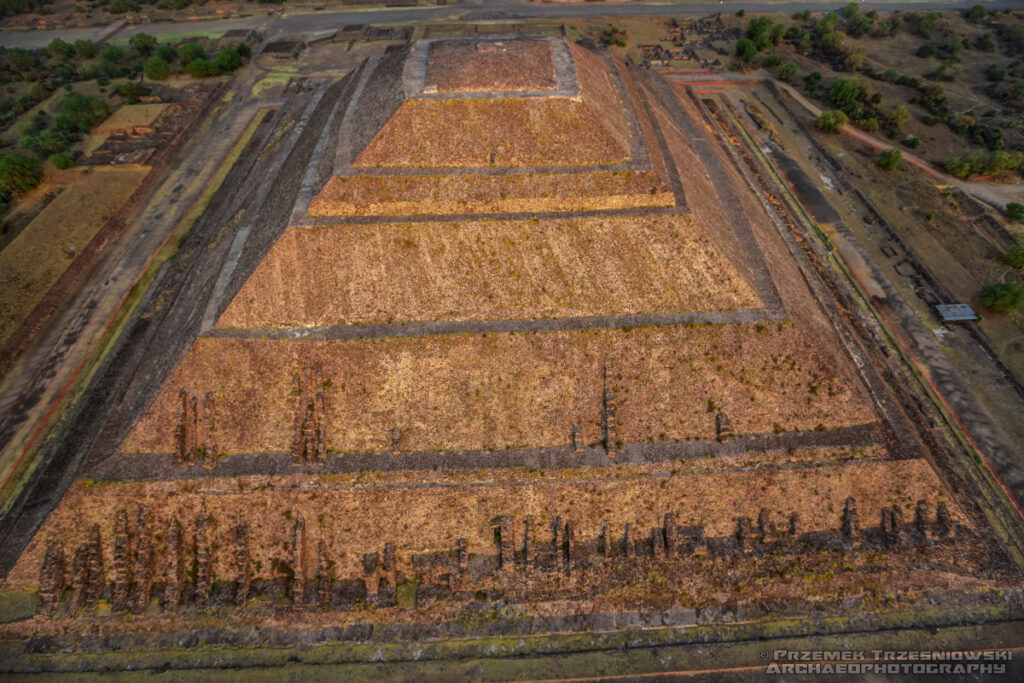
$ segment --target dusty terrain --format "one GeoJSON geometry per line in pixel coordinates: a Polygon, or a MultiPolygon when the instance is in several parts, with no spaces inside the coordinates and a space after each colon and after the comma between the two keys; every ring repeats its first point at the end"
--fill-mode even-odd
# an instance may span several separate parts
{"type": "Polygon", "coordinates": [[[528,173],[504,175],[479,174],[354,176],[338,176],[331,178],[308,207],[310,216],[321,216],[449,214],[573,211],[673,206],[674,198],[662,180],[652,171],[621,170],[584,173],[528,173]]]}
{"type": "Polygon", "coordinates": [[[432,87],[439,92],[459,92],[541,90],[554,89],[557,84],[549,41],[525,40],[521,41],[483,41],[461,42],[447,41],[432,43],[429,50],[425,84],[428,89],[432,87]]]}
{"type": "Polygon", "coordinates": [[[219,320],[218,327],[235,328],[302,327],[377,322],[440,320],[487,320],[656,313],[757,308],[761,302],[720,253],[701,227],[687,215],[657,215],[637,217],[566,220],[492,221],[338,226],[327,228],[292,228],[286,231],[219,320]],[[318,274],[303,288],[289,286],[306,278],[310,272],[318,274]]]}
{"type": "Polygon", "coordinates": [[[285,451],[292,440],[292,375],[308,365],[322,371],[330,450],[362,452],[388,449],[391,429],[402,428],[402,450],[499,449],[567,444],[571,424],[580,423],[586,442],[595,444],[600,438],[603,363],[610,363],[618,403],[618,438],[626,442],[714,437],[716,412],[726,412],[737,433],[810,430],[868,423],[875,419],[857,387],[838,380],[836,374],[790,324],[768,323],[753,325],[707,325],[548,333],[457,335],[334,342],[294,342],[200,338],[123,447],[128,452],[171,453],[180,387],[199,397],[213,391],[217,443],[223,453],[285,451]]]}

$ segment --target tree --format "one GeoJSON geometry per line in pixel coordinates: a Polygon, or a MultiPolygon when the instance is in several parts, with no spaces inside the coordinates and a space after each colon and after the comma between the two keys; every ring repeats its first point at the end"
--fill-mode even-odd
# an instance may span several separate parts
{"type": "Polygon", "coordinates": [[[106,44],[100,52],[101,59],[120,65],[125,62],[127,58],[127,54],[123,48],[110,44],[106,44]]]}
{"type": "Polygon", "coordinates": [[[74,160],[69,154],[65,152],[49,155],[49,162],[59,169],[68,169],[74,167],[74,160]]]}
{"type": "Polygon", "coordinates": [[[1024,302],[1024,288],[1015,283],[992,283],[984,285],[980,293],[980,299],[983,306],[993,311],[1006,312],[1018,309],[1024,302]]]}
{"type": "Polygon", "coordinates": [[[742,38],[737,41],[735,54],[745,62],[749,63],[756,57],[757,50],[753,41],[748,38],[742,38]]]}
{"type": "Polygon", "coordinates": [[[170,71],[167,62],[158,56],[153,56],[146,60],[143,70],[146,77],[152,80],[165,80],[169,75],[170,71]]]}
{"type": "Polygon", "coordinates": [[[971,23],[979,23],[985,19],[988,15],[987,9],[981,5],[974,5],[967,10],[966,15],[966,19],[971,23]]]}
{"type": "Polygon", "coordinates": [[[843,77],[834,82],[829,91],[828,96],[828,101],[832,104],[838,107],[844,107],[856,99],[860,91],[851,79],[843,77]]]}
{"type": "Polygon", "coordinates": [[[13,154],[0,156],[0,185],[12,195],[16,195],[33,188],[37,185],[42,175],[41,166],[38,161],[20,155],[13,154]]]}
{"type": "Polygon", "coordinates": [[[73,44],[75,52],[79,58],[87,59],[96,55],[96,46],[92,41],[83,39],[78,39],[73,44]]]}
{"type": "Polygon", "coordinates": [[[794,62],[790,61],[784,63],[779,66],[776,72],[777,77],[781,80],[788,82],[792,81],[796,76],[798,72],[798,67],[794,62]]]}
{"type": "Polygon", "coordinates": [[[129,37],[129,45],[143,56],[148,56],[153,52],[158,42],[157,38],[143,32],[140,32],[129,37]]]}
{"type": "Polygon", "coordinates": [[[243,66],[242,58],[236,50],[226,48],[219,51],[215,58],[216,65],[220,71],[230,73],[243,66]]]}
{"type": "Polygon", "coordinates": [[[821,130],[825,132],[836,132],[839,128],[847,123],[847,117],[842,111],[835,110],[823,112],[818,118],[815,125],[821,130]]]}
{"type": "Polygon", "coordinates": [[[855,47],[847,51],[843,66],[845,71],[859,71],[863,66],[863,62],[866,55],[866,49],[862,47],[855,47]]]}
{"type": "Polygon", "coordinates": [[[188,64],[187,68],[189,72],[193,77],[200,78],[215,76],[218,74],[218,69],[216,64],[209,60],[200,58],[191,60],[188,64]]]}
{"type": "Polygon", "coordinates": [[[106,116],[107,110],[107,102],[100,98],[87,96],[76,91],[63,96],[58,106],[60,112],[72,122],[79,131],[87,132],[93,128],[100,119],[106,116]]]}
{"type": "Polygon", "coordinates": [[[54,38],[49,44],[46,49],[46,53],[52,57],[59,60],[68,60],[75,54],[75,50],[72,45],[58,38],[54,38]]]}
{"type": "Polygon", "coordinates": [[[883,170],[893,170],[899,165],[902,159],[902,154],[900,150],[896,148],[890,148],[890,149],[883,151],[879,157],[878,164],[883,170]]]}
{"type": "Polygon", "coordinates": [[[1024,221],[1024,205],[1016,202],[1011,202],[1006,205],[1005,213],[1008,218],[1015,221],[1024,221]]]}
{"type": "Polygon", "coordinates": [[[1003,255],[1002,259],[1007,265],[1020,270],[1024,270],[1024,245],[1018,244],[1012,247],[1003,255]]]}
{"type": "Polygon", "coordinates": [[[166,62],[168,65],[174,62],[178,57],[178,50],[171,45],[161,44],[156,47],[155,51],[155,55],[166,62]]]}
{"type": "Polygon", "coordinates": [[[893,130],[898,131],[910,120],[911,116],[908,108],[904,105],[900,103],[889,116],[889,124],[893,130]]]}
{"type": "Polygon", "coordinates": [[[841,12],[844,18],[848,20],[851,20],[856,17],[859,13],[859,8],[858,4],[854,2],[851,2],[842,8],[841,12]]]}
{"type": "Polygon", "coordinates": [[[205,53],[201,46],[197,43],[185,43],[178,48],[178,57],[182,64],[187,66],[189,64],[194,60],[201,59],[205,59],[205,53]]]}

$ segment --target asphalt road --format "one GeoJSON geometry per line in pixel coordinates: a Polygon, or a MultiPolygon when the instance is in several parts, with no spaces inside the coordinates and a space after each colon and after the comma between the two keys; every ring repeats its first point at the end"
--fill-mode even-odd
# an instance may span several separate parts
{"type": "MultiPolygon", "coordinates": [[[[809,9],[815,12],[832,11],[845,4],[840,0],[833,2],[765,2],[761,0],[731,0],[727,2],[640,3],[636,2],[607,3],[593,2],[571,3],[548,3],[525,0],[496,0],[427,7],[353,10],[280,15],[271,10],[265,15],[234,19],[154,24],[127,27],[115,35],[122,39],[140,31],[156,36],[189,33],[218,33],[233,29],[262,26],[268,39],[279,39],[292,35],[336,30],[347,24],[386,23],[403,23],[448,18],[484,19],[497,17],[497,13],[510,17],[546,18],[676,16],[703,16],[743,8],[788,13],[809,9]]],[[[92,29],[72,29],[49,31],[0,31],[0,47],[42,48],[56,36],[69,41],[82,38],[97,40],[108,30],[104,27],[92,29]]],[[[923,2],[868,2],[863,6],[883,11],[941,9],[964,9],[978,2],[927,0],[923,2]]],[[[982,3],[990,9],[1021,9],[1021,0],[996,0],[982,3]]]]}

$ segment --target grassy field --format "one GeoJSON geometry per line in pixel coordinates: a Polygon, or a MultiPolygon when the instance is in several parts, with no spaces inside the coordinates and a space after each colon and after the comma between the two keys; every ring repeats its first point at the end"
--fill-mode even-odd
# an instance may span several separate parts
{"type": "Polygon", "coordinates": [[[514,319],[742,309],[760,307],[757,296],[720,253],[703,229],[687,215],[532,221],[483,221],[463,223],[392,224],[290,229],[285,232],[224,313],[217,326],[244,328],[307,326],[393,321],[514,319]],[[302,288],[289,285],[302,280],[302,288]]]}
{"type": "Polygon", "coordinates": [[[95,135],[107,135],[137,126],[149,126],[169,105],[165,103],[158,103],[154,104],[147,104],[125,105],[119,108],[98,125],[91,133],[95,135]]]}
{"type": "MultiPolygon", "coordinates": [[[[927,500],[933,509],[938,500],[946,501],[955,520],[968,523],[924,459],[851,464],[768,472],[752,471],[607,481],[598,480],[518,485],[439,487],[413,483],[367,489],[324,476],[316,489],[309,488],[308,477],[286,476],[195,481],[95,484],[82,480],[75,483],[28,547],[5,583],[6,590],[34,587],[43,552],[50,538],[84,539],[93,523],[101,526],[107,568],[113,565],[113,521],[117,508],[127,507],[131,518],[140,503],[149,509],[160,533],[173,513],[190,530],[203,505],[215,520],[212,540],[215,572],[223,578],[231,574],[233,545],[227,540],[233,527],[244,520],[249,526],[249,546],[257,578],[272,578],[276,561],[292,562],[284,541],[290,537],[297,512],[303,515],[311,548],[323,536],[338,577],[361,577],[361,554],[380,549],[386,541],[396,542],[400,569],[411,571],[411,553],[450,550],[465,536],[471,553],[494,553],[493,520],[502,513],[516,518],[519,539],[526,514],[535,517],[537,545],[549,538],[548,521],[556,516],[574,521],[579,539],[594,539],[606,523],[617,535],[631,522],[639,538],[661,524],[664,513],[674,511],[679,525],[702,525],[709,537],[733,534],[738,515],[756,519],[761,507],[768,509],[779,527],[784,529],[791,511],[799,514],[801,531],[838,529],[846,496],[855,497],[862,525],[877,526],[883,506],[898,505],[910,520],[917,500],[927,500]]],[[[186,540],[187,552],[192,553],[191,540],[186,540]]]]}
{"type": "Polygon", "coordinates": [[[200,338],[123,445],[123,452],[172,452],[180,387],[198,396],[213,392],[216,429],[212,440],[224,453],[286,451],[291,441],[293,373],[309,366],[322,370],[328,425],[327,446],[340,453],[389,450],[391,428],[401,427],[403,450],[506,449],[568,444],[571,423],[580,424],[587,444],[601,441],[602,365],[610,362],[618,409],[618,438],[627,443],[715,436],[715,413],[725,411],[738,434],[820,429],[868,423],[876,420],[859,387],[844,380],[838,368],[830,367],[790,324],[708,325],[538,333],[456,335],[329,342],[299,342],[200,338]]]}
{"type": "Polygon", "coordinates": [[[128,199],[150,169],[144,166],[97,167],[80,173],[80,178],[67,186],[0,254],[0,342],[8,338],[72,262],[64,250],[71,246],[79,253],[100,229],[108,218],[128,199]]]}
{"type": "Polygon", "coordinates": [[[653,171],[598,171],[591,173],[539,173],[500,175],[459,174],[428,176],[340,176],[331,179],[311,202],[309,213],[314,216],[450,214],[464,213],[574,211],[675,205],[675,199],[662,180],[653,171]]]}

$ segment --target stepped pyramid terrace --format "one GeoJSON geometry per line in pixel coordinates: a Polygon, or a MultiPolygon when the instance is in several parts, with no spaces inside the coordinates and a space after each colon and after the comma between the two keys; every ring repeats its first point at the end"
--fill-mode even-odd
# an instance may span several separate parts
{"type": "MultiPolygon", "coordinates": [[[[394,642],[671,628],[909,608],[925,595],[934,605],[982,604],[1020,588],[1020,573],[904,384],[869,343],[872,333],[786,224],[776,200],[744,164],[719,116],[695,92],[593,46],[554,36],[517,34],[419,39],[369,57],[344,76],[310,85],[301,135],[258,158],[303,158],[286,185],[267,188],[281,203],[277,222],[237,213],[204,295],[187,302],[198,324],[141,381],[148,382],[96,438],[55,506],[18,555],[2,586],[32,596],[36,632],[56,634],[46,649],[94,629],[139,643],[166,642],[200,624],[222,645],[255,628],[286,647],[309,632],[315,642],[394,642]]],[[[289,140],[288,119],[268,115],[259,135],[289,140]]]]}

